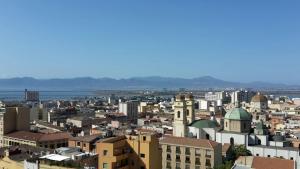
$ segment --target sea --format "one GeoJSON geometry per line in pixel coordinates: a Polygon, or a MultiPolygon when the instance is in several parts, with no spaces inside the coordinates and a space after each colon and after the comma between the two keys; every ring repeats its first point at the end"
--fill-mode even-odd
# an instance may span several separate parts
{"type": "MultiPolygon", "coordinates": [[[[77,100],[91,98],[107,96],[111,94],[112,93],[106,92],[105,93],[97,91],[39,91],[40,99],[41,101],[58,100],[77,100]]],[[[25,95],[24,91],[4,91],[0,90],[0,101],[20,101],[24,100],[25,95]]],[[[292,92],[294,93],[289,92],[273,93],[267,93],[276,96],[274,97],[282,96],[286,96],[292,99],[293,98],[300,98],[300,91],[296,92],[292,92]]]]}
{"type": "MultiPolygon", "coordinates": [[[[97,96],[96,92],[92,91],[39,91],[40,99],[41,101],[54,100],[72,100],[83,99],[88,98],[97,97],[97,96]]],[[[24,91],[0,91],[0,101],[19,101],[24,100],[25,95],[24,91]]]]}

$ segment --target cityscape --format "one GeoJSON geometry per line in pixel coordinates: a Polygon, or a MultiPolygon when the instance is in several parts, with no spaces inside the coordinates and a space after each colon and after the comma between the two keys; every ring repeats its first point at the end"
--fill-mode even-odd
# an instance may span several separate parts
{"type": "Polygon", "coordinates": [[[298,75],[300,58],[300,2],[290,0],[280,2],[263,0],[245,1],[154,1],[130,0],[126,1],[78,0],[45,1],[31,0],[2,0],[0,6],[0,169],[300,169],[300,76],[298,75]]]}

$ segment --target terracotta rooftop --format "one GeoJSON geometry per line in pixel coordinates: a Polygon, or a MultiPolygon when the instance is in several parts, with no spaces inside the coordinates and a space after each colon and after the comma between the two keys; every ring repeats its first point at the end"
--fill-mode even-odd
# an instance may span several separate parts
{"type": "Polygon", "coordinates": [[[125,135],[121,135],[123,136],[112,137],[100,140],[100,141],[97,142],[99,143],[114,143],[119,141],[124,140],[126,139],[125,135]]]}
{"type": "Polygon", "coordinates": [[[40,142],[47,141],[51,141],[58,140],[67,139],[71,138],[71,135],[67,133],[64,132],[54,133],[47,134],[37,133],[26,131],[17,131],[4,135],[7,137],[15,138],[25,140],[40,142]]]}
{"type": "Polygon", "coordinates": [[[83,136],[79,137],[75,137],[70,139],[71,141],[75,141],[88,142],[90,143],[95,141],[96,139],[96,141],[100,139],[101,137],[101,135],[100,134],[96,134],[96,135],[83,136]]]}
{"type": "Polygon", "coordinates": [[[160,144],[165,144],[180,145],[189,147],[195,147],[210,148],[214,149],[219,143],[209,140],[201,139],[191,138],[177,137],[169,136],[165,136],[160,140],[160,144]]]}
{"type": "Polygon", "coordinates": [[[293,160],[289,160],[277,158],[272,158],[258,157],[254,157],[253,159],[252,168],[259,169],[294,169],[294,162],[293,160]]]}

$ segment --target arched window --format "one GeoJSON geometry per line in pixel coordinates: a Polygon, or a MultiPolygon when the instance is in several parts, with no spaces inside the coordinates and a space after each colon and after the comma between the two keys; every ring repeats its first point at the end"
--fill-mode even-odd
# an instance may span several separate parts
{"type": "Polygon", "coordinates": [[[230,140],[230,144],[233,145],[234,145],[234,138],[231,137],[230,140]]]}
{"type": "Polygon", "coordinates": [[[187,114],[185,115],[189,116],[189,110],[187,110],[187,114]]]}
{"type": "Polygon", "coordinates": [[[225,124],[225,127],[229,126],[228,125],[227,121],[225,124]]]}
{"type": "Polygon", "coordinates": [[[258,145],[261,145],[261,141],[262,140],[258,139],[258,145]]]}
{"type": "Polygon", "coordinates": [[[206,139],[209,140],[209,134],[206,134],[206,139]]]}
{"type": "Polygon", "coordinates": [[[180,118],[180,111],[178,111],[177,114],[177,118],[180,118]]]}

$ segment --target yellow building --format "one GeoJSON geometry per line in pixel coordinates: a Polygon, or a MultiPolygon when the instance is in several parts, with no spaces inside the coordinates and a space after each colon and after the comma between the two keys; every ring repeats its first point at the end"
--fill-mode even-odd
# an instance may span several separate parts
{"type": "Polygon", "coordinates": [[[96,151],[99,155],[99,169],[116,169],[114,168],[123,169],[161,169],[161,152],[159,147],[159,143],[158,139],[155,134],[147,133],[141,133],[138,135],[132,135],[115,137],[102,140],[98,142],[96,147],[96,151]]]}
{"type": "Polygon", "coordinates": [[[213,141],[208,140],[191,138],[177,137],[163,137],[160,143],[162,150],[162,169],[209,169],[213,168],[222,164],[222,148],[221,144],[213,141]]]}

